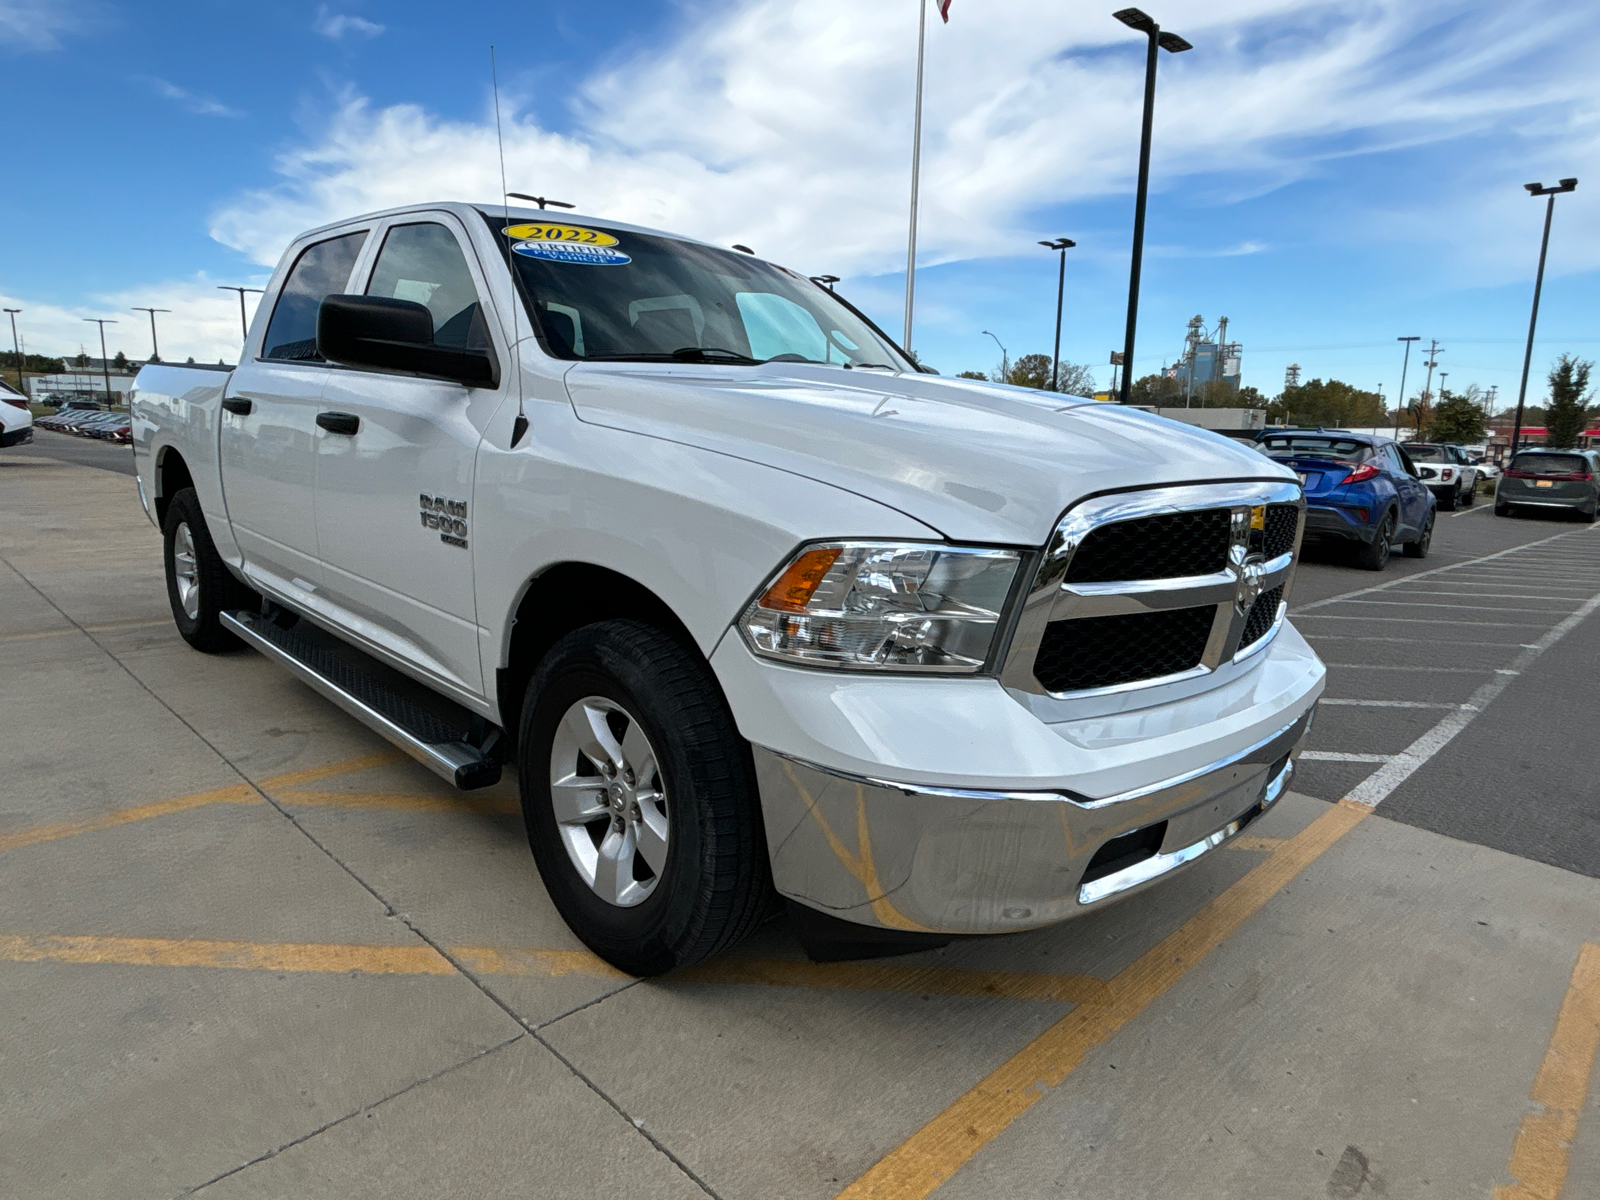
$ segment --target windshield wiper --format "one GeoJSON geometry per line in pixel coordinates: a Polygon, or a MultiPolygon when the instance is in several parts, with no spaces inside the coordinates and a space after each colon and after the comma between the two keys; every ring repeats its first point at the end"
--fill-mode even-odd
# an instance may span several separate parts
{"type": "Polygon", "coordinates": [[[715,362],[736,365],[759,365],[767,360],[753,358],[734,351],[716,347],[683,347],[671,352],[629,352],[597,353],[585,355],[580,361],[690,362],[715,362]]]}

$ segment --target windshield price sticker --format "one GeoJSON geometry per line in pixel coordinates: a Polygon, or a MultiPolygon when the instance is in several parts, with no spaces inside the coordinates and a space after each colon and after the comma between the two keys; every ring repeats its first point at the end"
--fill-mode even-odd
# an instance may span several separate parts
{"type": "Polygon", "coordinates": [[[519,255],[555,262],[583,265],[622,265],[631,262],[631,257],[617,249],[618,239],[600,230],[561,224],[524,223],[506,227],[502,233],[516,240],[511,249],[519,255]]]}

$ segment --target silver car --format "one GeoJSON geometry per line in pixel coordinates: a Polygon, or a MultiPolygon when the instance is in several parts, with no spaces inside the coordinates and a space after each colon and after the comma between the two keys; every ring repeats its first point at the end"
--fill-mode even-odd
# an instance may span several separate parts
{"type": "Polygon", "coordinates": [[[1592,524],[1600,511],[1600,450],[1528,450],[1517,453],[1500,477],[1496,488],[1494,512],[1498,516],[1512,515],[1515,509],[1535,508],[1559,508],[1575,510],[1592,524]]]}

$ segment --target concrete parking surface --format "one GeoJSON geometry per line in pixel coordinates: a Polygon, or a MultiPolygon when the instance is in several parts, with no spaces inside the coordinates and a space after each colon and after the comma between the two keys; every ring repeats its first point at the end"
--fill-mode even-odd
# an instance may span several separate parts
{"type": "Polygon", "coordinates": [[[590,956],[554,915],[528,854],[513,784],[458,794],[249,651],[206,658],[180,642],[167,611],[159,543],[122,473],[69,460],[42,437],[29,453],[0,456],[0,689],[6,713],[0,832],[0,1196],[771,1197],[1492,1197],[1509,1200],[1600,1195],[1600,1116],[1591,1084],[1600,1032],[1600,818],[1592,737],[1600,640],[1600,537],[1580,523],[1500,519],[1481,508],[1440,516],[1433,556],[1368,575],[1318,551],[1300,568],[1293,617],[1330,665],[1330,684],[1291,793],[1240,840],[1165,887],[1072,924],[878,963],[810,965],[779,920],[735,953],[668,980],[631,981],[590,956]]]}

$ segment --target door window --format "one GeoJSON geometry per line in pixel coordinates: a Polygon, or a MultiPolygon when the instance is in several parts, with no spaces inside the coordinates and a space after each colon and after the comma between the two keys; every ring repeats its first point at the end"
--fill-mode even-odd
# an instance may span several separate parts
{"type": "Polygon", "coordinates": [[[366,294],[415,302],[426,306],[433,318],[435,344],[446,347],[482,349],[490,345],[475,283],[455,235],[446,226],[431,222],[395,226],[388,231],[366,294]]]}
{"type": "Polygon", "coordinates": [[[322,361],[316,350],[317,313],[321,302],[327,295],[342,293],[348,285],[351,271],[367,236],[367,231],[358,231],[313,244],[300,253],[278,297],[264,342],[263,357],[268,359],[322,361]]]}

